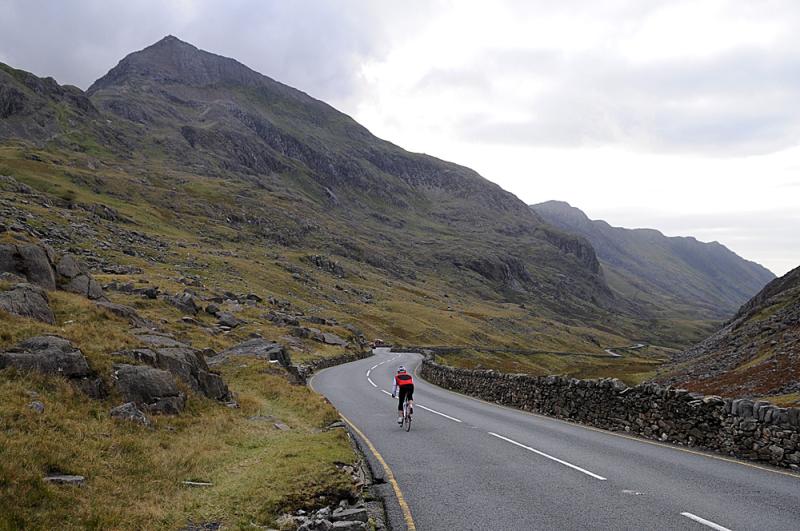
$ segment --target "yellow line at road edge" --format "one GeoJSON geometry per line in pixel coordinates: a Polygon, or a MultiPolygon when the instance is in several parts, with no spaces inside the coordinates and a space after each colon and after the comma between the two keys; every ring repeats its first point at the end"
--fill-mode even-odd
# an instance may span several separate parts
{"type": "Polygon", "coordinates": [[[404,516],[407,527],[409,531],[416,531],[416,527],[412,517],[410,509],[403,495],[391,469],[382,456],[367,437],[346,417],[340,413],[341,418],[364,440],[375,457],[380,463],[384,469],[387,479],[393,488],[404,516]]]}
{"type": "MultiPolygon", "coordinates": [[[[356,434],[362,438],[383,468],[387,479],[392,486],[402,512],[408,531],[416,531],[416,527],[409,507],[389,465],[368,438],[359,430],[357,426],[339,411],[340,416],[356,434]]],[[[319,394],[313,385],[313,378],[323,371],[320,371],[312,376],[308,384],[312,391],[319,394]]]]}

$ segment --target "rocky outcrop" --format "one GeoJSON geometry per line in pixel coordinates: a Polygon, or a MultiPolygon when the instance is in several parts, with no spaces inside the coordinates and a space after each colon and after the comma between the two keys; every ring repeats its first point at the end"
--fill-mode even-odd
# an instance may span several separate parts
{"type": "MultiPolygon", "coordinates": [[[[474,258],[466,261],[463,265],[487,279],[511,290],[522,292],[532,283],[532,278],[524,263],[514,257],[506,256],[491,256],[487,255],[479,258],[474,258]]],[[[459,262],[455,265],[461,265],[459,262]]]]}
{"type": "Polygon", "coordinates": [[[49,299],[45,290],[38,286],[32,284],[20,283],[8,291],[0,292],[0,309],[14,315],[35,319],[50,324],[55,324],[55,317],[49,306],[49,299]]]}
{"type": "Polygon", "coordinates": [[[291,334],[296,337],[310,339],[326,344],[345,347],[349,345],[347,341],[335,334],[327,332],[323,332],[317,328],[309,327],[296,327],[292,329],[291,334]]]}
{"type": "Polygon", "coordinates": [[[60,289],[82,295],[93,300],[103,299],[102,287],[93,279],[86,266],[71,254],[65,254],[59,258],[53,249],[45,245],[26,243],[24,244],[0,244],[0,272],[6,272],[24,277],[29,282],[50,291],[60,289]]]}
{"type": "Polygon", "coordinates": [[[7,272],[19,275],[27,279],[31,283],[51,291],[56,289],[56,280],[54,268],[52,263],[55,259],[55,253],[51,248],[34,244],[0,244],[0,272],[7,272]]]}
{"type": "Polygon", "coordinates": [[[165,370],[182,380],[194,391],[212,399],[223,401],[230,400],[231,394],[221,376],[210,371],[202,353],[187,346],[172,346],[174,347],[151,348],[143,348],[117,352],[113,355],[126,357],[154,368],[165,370]]]}
{"type": "Polygon", "coordinates": [[[142,365],[114,364],[113,369],[113,378],[115,387],[127,402],[132,402],[142,408],[153,413],[172,414],[178,414],[185,408],[185,395],[178,389],[172,376],[168,371],[142,365]]]}
{"type": "Polygon", "coordinates": [[[343,278],[347,276],[345,269],[336,261],[326,256],[314,255],[308,255],[303,258],[303,260],[313,265],[319,269],[335,276],[339,278],[343,278]]]}
{"type": "Polygon", "coordinates": [[[139,315],[135,309],[131,307],[106,301],[98,301],[95,305],[119,317],[128,321],[132,326],[144,328],[149,328],[153,326],[153,324],[139,315]]]}
{"type": "Polygon", "coordinates": [[[165,297],[166,301],[180,310],[181,312],[192,315],[196,315],[201,309],[194,296],[188,292],[183,292],[183,293],[165,297]]]}
{"type": "Polygon", "coordinates": [[[64,254],[55,266],[56,278],[58,287],[63,290],[81,295],[93,300],[103,299],[103,292],[101,286],[93,279],[85,265],[81,263],[73,256],[69,254],[64,254]]]}
{"type": "Polygon", "coordinates": [[[629,387],[617,379],[579,380],[555,376],[539,377],[446,367],[426,358],[421,369],[421,375],[428,381],[441,387],[497,403],[614,431],[624,431],[650,439],[690,446],[780,466],[800,470],[800,409],[775,407],[767,402],[742,399],[723,399],[650,383],[629,387]]]}
{"type": "Polygon", "coordinates": [[[291,359],[289,354],[283,346],[277,343],[261,338],[254,338],[238,344],[226,350],[221,352],[209,360],[210,365],[217,365],[226,361],[232,357],[248,355],[249,356],[254,356],[259,359],[278,362],[281,366],[287,367],[291,365],[291,359]]]}
{"type": "Polygon", "coordinates": [[[62,376],[74,383],[83,391],[91,397],[99,398],[105,395],[105,388],[101,379],[97,378],[94,372],[89,366],[82,352],[72,345],[71,341],[55,336],[37,336],[22,341],[6,352],[0,352],[0,369],[12,367],[20,371],[36,371],[44,374],[62,376]]]}

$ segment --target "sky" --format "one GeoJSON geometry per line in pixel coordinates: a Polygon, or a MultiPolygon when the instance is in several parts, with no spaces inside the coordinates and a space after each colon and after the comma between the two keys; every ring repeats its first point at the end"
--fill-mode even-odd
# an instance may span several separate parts
{"type": "Polygon", "coordinates": [[[538,0],[445,0],[386,2],[367,0],[139,0],[135,2],[112,0],[0,0],[0,62],[85,89],[126,55],[171,34],[208,51],[235,58],[259,72],[300,89],[346,112],[379,136],[412,151],[422,152],[469,166],[530,204],[553,199],[563,200],[615,226],[656,228],[668,235],[693,236],[703,241],[717,241],[780,275],[800,265],[800,35],[800,2],[789,0],[734,1],[714,0],[577,0],[557,2],[538,0]]]}

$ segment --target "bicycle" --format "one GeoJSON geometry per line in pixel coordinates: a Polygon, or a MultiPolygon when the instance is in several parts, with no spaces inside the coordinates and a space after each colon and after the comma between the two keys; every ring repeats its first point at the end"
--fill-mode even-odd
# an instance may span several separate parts
{"type": "Polygon", "coordinates": [[[403,421],[400,427],[406,430],[405,431],[409,432],[411,427],[412,416],[411,411],[411,406],[407,397],[406,397],[403,403],[403,421]]]}

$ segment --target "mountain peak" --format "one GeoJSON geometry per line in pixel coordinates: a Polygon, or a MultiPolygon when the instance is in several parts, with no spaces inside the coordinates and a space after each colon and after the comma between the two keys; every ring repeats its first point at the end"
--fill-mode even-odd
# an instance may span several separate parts
{"type": "Polygon", "coordinates": [[[591,221],[586,214],[580,209],[569,204],[568,202],[556,200],[551,200],[530,206],[530,208],[541,215],[546,219],[548,216],[567,217],[571,219],[573,223],[587,223],[591,221]]]}
{"type": "Polygon", "coordinates": [[[250,86],[262,83],[267,78],[233,59],[206,52],[172,35],[168,35],[157,42],[139,51],[130,54],[124,58],[104,76],[96,81],[88,90],[89,95],[99,90],[115,86],[135,85],[155,83],[199,86],[220,85],[245,85],[250,86]]]}

